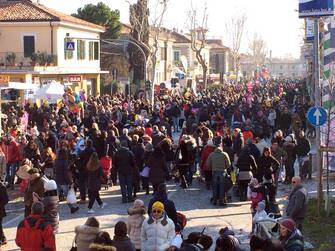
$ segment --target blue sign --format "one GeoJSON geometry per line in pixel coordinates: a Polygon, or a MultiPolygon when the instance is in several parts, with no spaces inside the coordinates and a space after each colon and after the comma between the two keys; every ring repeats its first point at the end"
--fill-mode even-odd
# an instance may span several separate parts
{"type": "Polygon", "coordinates": [[[66,42],[66,50],[70,51],[74,51],[75,49],[75,42],[66,42]]]}
{"type": "Polygon", "coordinates": [[[308,122],[315,127],[321,126],[325,124],[327,120],[327,112],[323,107],[319,107],[313,106],[315,107],[312,107],[308,110],[307,115],[308,122]]]}
{"type": "Polygon", "coordinates": [[[312,17],[329,16],[333,16],[334,14],[334,1],[332,0],[299,0],[299,18],[312,17]]]}

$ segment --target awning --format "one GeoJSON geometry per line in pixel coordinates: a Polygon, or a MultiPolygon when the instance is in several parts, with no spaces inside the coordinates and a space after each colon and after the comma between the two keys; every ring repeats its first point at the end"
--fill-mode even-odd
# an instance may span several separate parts
{"type": "Polygon", "coordinates": [[[31,90],[36,89],[40,86],[30,83],[30,84],[19,82],[10,82],[9,81],[8,86],[6,86],[0,87],[0,89],[9,89],[26,90],[31,90]]]}

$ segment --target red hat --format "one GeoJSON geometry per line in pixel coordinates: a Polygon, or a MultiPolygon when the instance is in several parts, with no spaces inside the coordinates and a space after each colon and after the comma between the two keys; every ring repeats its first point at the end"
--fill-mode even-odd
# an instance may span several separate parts
{"type": "Polygon", "coordinates": [[[289,219],[285,219],[281,221],[280,220],[280,225],[281,225],[287,229],[291,232],[293,232],[294,231],[296,227],[296,223],[292,219],[288,218],[289,219]]]}

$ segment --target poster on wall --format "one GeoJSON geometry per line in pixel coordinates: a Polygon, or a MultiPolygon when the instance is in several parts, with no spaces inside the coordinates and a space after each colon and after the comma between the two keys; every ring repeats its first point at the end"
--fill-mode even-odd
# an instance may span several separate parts
{"type": "Polygon", "coordinates": [[[299,16],[300,18],[311,17],[332,16],[334,15],[334,1],[332,0],[299,0],[299,16]]]}

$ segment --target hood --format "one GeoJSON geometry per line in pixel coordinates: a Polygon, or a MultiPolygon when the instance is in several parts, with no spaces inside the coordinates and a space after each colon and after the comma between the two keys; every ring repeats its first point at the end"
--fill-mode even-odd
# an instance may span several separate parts
{"type": "Polygon", "coordinates": [[[144,206],[143,207],[133,208],[129,208],[128,210],[128,214],[131,215],[142,215],[146,214],[146,210],[144,206]]]}
{"type": "Polygon", "coordinates": [[[102,244],[93,243],[89,246],[90,250],[95,251],[116,251],[116,248],[113,246],[104,245],[102,244]]]}
{"type": "Polygon", "coordinates": [[[92,227],[85,225],[80,225],[75,227],[75,232],[79,234],[97,235],[95,234],[99,233],[100,229],[96,227],[92,227]]]}

